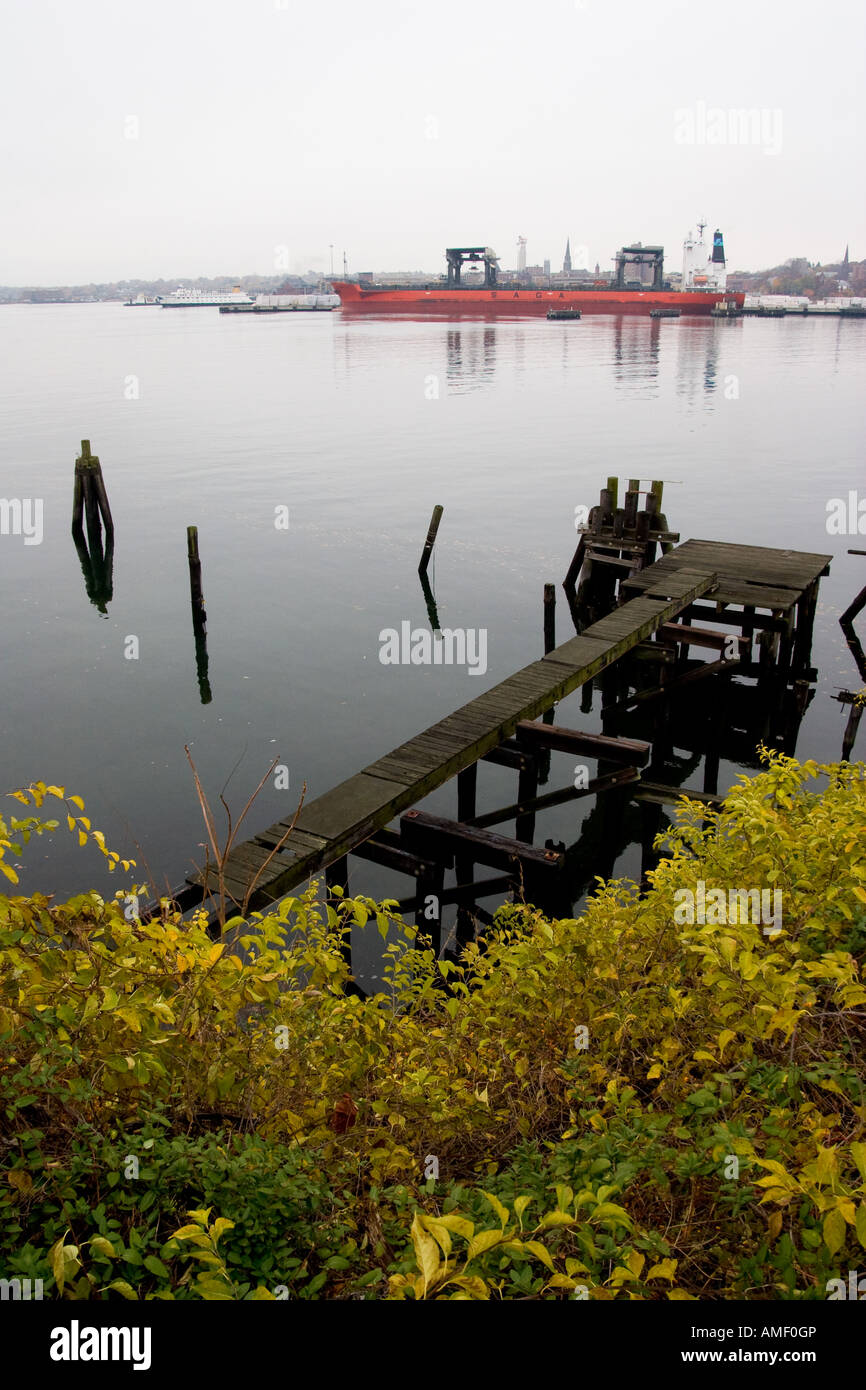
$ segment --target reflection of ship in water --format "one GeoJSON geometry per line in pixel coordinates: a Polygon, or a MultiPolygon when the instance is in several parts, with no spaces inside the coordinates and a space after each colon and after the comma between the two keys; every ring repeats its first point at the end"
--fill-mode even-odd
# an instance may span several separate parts
{"type": "Polygon", "coordinates": [[[614,380],[617,385],[632,385],[644,382],[657,382],[660,372],[660,350],[661,324],[659,320],[623,316],[613,319],[613,354],[614,380]]]}
{"type": "Polygon", "coordinates": [[[721,336],[715,331],[715,321],[706,319],[647,320],[624,316],[613,320],[613,372],[615,385],[629,390],[659,386],[666,356],[669,364],[672,352],[675,357],[674,381],[676,393],[691,401],[712,396],[723,382],[720,373],[721,336]]]}
{"type": "Polygon", "coordinates": [[[449,389],[459,392],[478,389],[488,383],[494,375],[496,360],[496,328],[490,324],[483,327],[477,326],[456,328],[447,330],[446,348],[447,362],[447,380],[449,389]]]}
{"type": "Polygon", "coordinates": [[[719,384],[718,373],[721,336],[715,330],[715,321],[693,321],[681,326],[686,330],[677,336],[677,353],[675,383],[676,394],[685,397],[690,402],[701,396],[712,396],[719,384]]]}

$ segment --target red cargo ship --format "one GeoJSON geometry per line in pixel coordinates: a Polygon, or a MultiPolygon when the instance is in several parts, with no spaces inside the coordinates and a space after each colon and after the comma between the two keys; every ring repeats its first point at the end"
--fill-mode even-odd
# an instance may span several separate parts
{"type": "Polygon", "coordinates": [[[499,315],[546,315],[549,309],[575,308],[588,313],[649,314],[652,309],[673,308],[683,315],[709,315],[716,304],[726,301],[742,308],[744,293],[727,293],[722,233],[716,230],[712,252],[704,262],[703,224],[699,224],[699,238],[688,237],[685,243],[682,289],[666,288],[663,272],[663,246],[624,246],[616,258],[616,269],[612,280],[590,282],[581,287],[541,288],[518,282],[508,285],[498,280],[498,258],[489,247],[449,248],[446,252],[448,271],[446,279],[426,285],[378,285],[349,281],[332,281],[334,290],[339,296],[344,312],[384,312],[499,315]],[[462,265],[480,263],[484,266],[484,285],[461,283],[462,265]]]}

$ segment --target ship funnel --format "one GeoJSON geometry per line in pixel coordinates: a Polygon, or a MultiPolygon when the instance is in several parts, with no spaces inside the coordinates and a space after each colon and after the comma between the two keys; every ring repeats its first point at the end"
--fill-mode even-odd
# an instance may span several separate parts
{"type": "Polygon", "coordinates": [[[725,264],[725,258],[723,236],[720,230],[716,229],[714,233],[712,256],[711,259],[714,264],[724,266],[725,264]]]}

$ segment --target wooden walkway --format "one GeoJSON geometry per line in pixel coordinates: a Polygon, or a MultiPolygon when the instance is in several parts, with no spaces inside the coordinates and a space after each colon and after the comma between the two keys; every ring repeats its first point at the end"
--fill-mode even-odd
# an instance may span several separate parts
{"type": "MultiPolygon", "coordinates": [[[[661,564],[640,573],[644,591],[599,621],[425,731],[303,807],[286,846],[270,857],[290,827],[291,819],[281,821],[233,850],[225,865],[226,890],[241,903],[252,880],[260,874],[249,904],[253,910],[288,894],[317,872],[333,865],[408,808],[511,738],[521,721],[534,719],[598,674],[705,595],[715,596],[717,574],[709,568],[680,565],[661,573],[661,564]]],[[[202,888],[201,874],[190,875],[189,886],[202,888]]],[[[207,885],[214,889],[213,871],[207,885]]]]}
{"type": "Polygon", "coordinates": [[[711,598],[717,603],[786,612],[801,602],[812,586],[828,569],[831,556],[791,550],[691,539],[679,545],[654,564],[622,581],[622,591],[635,595],[643,593],[663,579],[672,578],[683,569],[716,572],[719,582],[711,598]]]}

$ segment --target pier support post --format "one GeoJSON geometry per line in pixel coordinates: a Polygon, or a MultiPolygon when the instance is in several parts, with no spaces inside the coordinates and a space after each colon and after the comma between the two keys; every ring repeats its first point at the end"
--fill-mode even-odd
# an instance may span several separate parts
{"type": "Polygon", "coordinates": [[[202,579],[201,564],[198,546],[198,532],[196,526],[187,526],[187,544],[191,602],[194,622],[198,621],[203,623],[206,619],[202,589],[202,579]]]}
{"type": "Polygon", "coordinates": [[[555,585],[547,582],[544,586],[544,651],[546,655],[556,647],[555,617],[556,595],[555,585]]]}
{"type": "Polygon", "coordinates": [[[444,889],[444,871],[443,866],[433,863],[417,877],[417,896],[418,906],[415,913],[415,924],[419,931],[431,937],[434,954],[437,958],[441,952],[442,932],[442,900],[444,889]]]}
{"type": "MultiPolygon", "coordinates": [[[[539,767],[538,758],[534,753],[518,774],[518,803],[522,805],[533,801],[537,796],[539,777],[539,767]]],[[[535,812],[531,811],[515,817],[515,839],[529,843],[533,841],[535,830],[535,812]]]]}
{"type": "Polygon", "coordinates": [[[437,535],[444,509],[442,505],[438,504],[434,507],[427,536],[419,565],[419,571],[422,575],[426,573],[437,535]]]}

